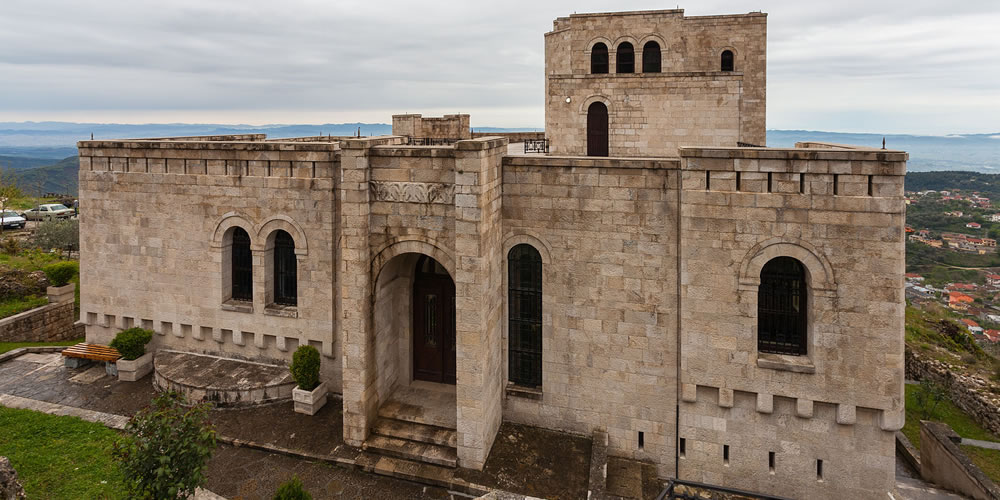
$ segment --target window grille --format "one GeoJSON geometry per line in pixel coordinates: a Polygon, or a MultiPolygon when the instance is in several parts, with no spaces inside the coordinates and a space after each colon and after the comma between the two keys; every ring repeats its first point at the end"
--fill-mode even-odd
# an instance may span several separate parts
{"type": "Polygon", "coordinates": [[[623,42],[618,47],[616,54],[616,73],[635,73],[635,59],[634,48],[632,44],[628,42],[623,42]]]}
{"type": "Polygon", "coordinates": [[[807,331],[807,294],[804,268],[800,262],[791,257],[778,257],[768,262],[762,269],[758,297],[758,350],[761,352],[796,355],[806,355],[807,331]]]}
{"type": "Polygon", "coordinates": [[[643,48],[643,65],[642,69],[643,73],[657,73],[661,72],[661,49],[659,44],[654,41],[648,41],[643,48]]]}
{"type": "Polygon", "coordinates": [[[508,307],[509,363],[508,368],[509,380],[515,384],[528,387],[538,387],[542,385],[542,260],[537,250],[530,245],[520,244],[511,249],[508,255],[508,307]]]}
{"type": "Polygon", "coordinates": [[[244,301],[252,301],[252,285],[253,281],[252,272],[252,254],[250,246],[250,238],[248,234],[244,229],[238,227],[234,229],[232,237],[231,258],[232,299],[244,301]]]}
{"type": "Polygon", "coordinates": [[[278,231],[275,237],[274,248],[274,300],[275,304],[297,306],[297,266],[294,241],[286,231],[278,231]]]}
{"type": "Polygon", "coordinates": [[[596,43],[591,50],[591,74],[607,74],[609,71],[609,55],[607,46],[603,43],[596,43]]]}

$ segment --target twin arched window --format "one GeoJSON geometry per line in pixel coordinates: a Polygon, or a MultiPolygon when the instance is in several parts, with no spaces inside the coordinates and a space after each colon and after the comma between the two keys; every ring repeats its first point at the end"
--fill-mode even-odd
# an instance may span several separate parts
{"type": "Polygon", "coordinates": [[[508,375],[510,381],[517,385],[528,387],[540,387],[542,383],[542,260],[538,251],[529,244],[520,244],[513,247],[508,254],[508,328],[509,352],[508,375]]]}
{"type": "Polygon", "coordinates": [[[591,74],[607,74],[609,71],[609,58],[608,47],[603,43],[597,43],[592,47],[591,54],[591,74]]]}
{"type": "MultiPolygon", "coordinates": [[[[294,239],[285,231],[279,230],[274,233],[273,260],[271,269],[273,273],[273,288],[268,299],[275,304],[297,306],[297,265],[294,239]]],[[[249,234],[243,228],[235,227],[232,231],[228,259],[230,263],[230,298],[235,301],[253,302],[253,271],[251,241],[249,234]]]]}
{"type": "Polygon", "coordinates": [[[657,73],[661,72],[661,49],[659,44],[654,41],[649,41],[643,46],[642,67],[642,73],[657,73]]]}
{"type": "Polygon", "coordinates": [[[805,268],[798,260],[790,257],[776,257],[765,264],[761,271],[758,293],[758,351],[778,354],[803,355],[807,353],[808,296],[806,283],[805,268]]]}
{"type": "Polygon", "coordinates": [[[635,61],[634,48],[632,44],[628,42],[622,42],[618,47],[616,54],[616,73],[635,73],[635,61]]]}

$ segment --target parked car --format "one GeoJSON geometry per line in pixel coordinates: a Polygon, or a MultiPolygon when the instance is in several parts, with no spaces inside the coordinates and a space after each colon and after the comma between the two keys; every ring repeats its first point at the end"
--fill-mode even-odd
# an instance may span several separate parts
{"type": "Polygon", "coordinates": [[[23,215],[26,220],[42,220],[69,219],[73,214],[73,210],[61,204],[44,204],[25,211],[23,215]]]}
{"type": "Polygon", "coordinates": [[[26,223],[26,219],[15,212],[11,211],[0,212],[0,223],[5,229],[12,228],[16,228],[20,229],[25,227],[26,223]]]}

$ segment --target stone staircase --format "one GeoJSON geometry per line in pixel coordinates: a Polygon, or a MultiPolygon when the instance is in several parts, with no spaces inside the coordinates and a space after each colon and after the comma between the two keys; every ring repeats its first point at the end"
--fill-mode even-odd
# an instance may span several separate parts
{"type": "Polygon", "coordinates": [[[455,468],[457,464],[457,435],[456,430],[427,423],[415,416],[419,412],[407,411],[395,411],[394,405],[388,405],[379,410],[379,417],[376,421],[368,438],[363,445],[363,449],[387,456],[455,468]]]}

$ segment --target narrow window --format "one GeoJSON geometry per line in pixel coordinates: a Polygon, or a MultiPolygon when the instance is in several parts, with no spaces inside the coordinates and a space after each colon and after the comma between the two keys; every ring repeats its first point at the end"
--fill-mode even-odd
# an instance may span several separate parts
{"type": "Polygon", "coordinates": [[[729,452],[730,450],[729,445],[724,445],[723,448],[723,456],[724,466],[728,466],[730,462],[730,456],[729,452]]]}
{"type": "Polygon", "coordinates": [[[279,230],[275,235],[274,246],[274,300],[275,304],[297,306],[297,266],[294,240],[287,232],[279,230]]]}
{"type": "Polygon", "coordinates": [[[657,73],[661,72],[661,50],[659,44],[654,41],[648,41],[643,47],[642,70],[643,73],[657,73]]]}
{"type": "Polygon", "coordinates": [[[823,460],[821,459],[817,459],[816,464],[816,468],[817,480],[819,481],[823,481],[823,460]]]}
{"type": "Polygon", "coordinates": [[[736,180],[735,178],[736,184],[736,191],[741,191],[741,174],[739,171],[735,172],[736,180]]]}
{"type": "Polygon", "coordinates": [[[869,175],[867,179],[867,195],[869,196],[873,196],[873,176],[869,175]]]}
{"type": "Polygon", "coordinates": [[[721,71],[728,72],[734,71],[734,57],[733,52],[729,50],[724,50],[721,55],[721,71]]]}
{"type": "Polygon", "coordinates": [[[833,193],[834,195],[838,195],[839,185],[839,174],[833,174],[833,193]]]}
{"type": "Polygon", "coordinates": [[[527,244],[519,244],[511,249],[508,255],[508,313],[509,359],[508,372],[510,381],[515,384],[528,387],[538,387],[542,385],[542,263],[541,256],[535,248],[527,244]]]}
{"type": "Polygon", "coordinates": [[[770,193],[772,192],[772,173],[768,171],[767,178],[767,192],[770,193]]]}
{"type": "Polygon", "coordinates": [[[234,228],[232,237],[231,258],[232,299],[243,301],[252,301],[252,255],[250,245],[250,238],[248,234],[244,229],[238,227],[234,228]]]}
{"type": "Polygon", "coordinates": [[[608,47],[603,43],[597,43],[592,47],[591,54],[591,74],[607,74],[609,71],[609,62],[608,47]]]}
{"type": "Polygon", "coordinates": [[[765,264],[761,271],[758,295],[758,351],[763,352],[793,355],[806,355],[807,299],[804,266],[797,260],[790,257],[776,257],[765,264]]]}
{"type": "Polygon", "coordinates": [[[679,454],[680,458],[685,458],[686,456],[686,442],[685,438],[679,438],[679,454]]]}
{"type": "Polygon", "coordinates": [[[800,173],[799,176],[799,193],[804,195],[805,191],[805,173],[800,173]]]}
{"type": "Polygon", "coordinates": [[[775,452],[771,451],[768,456],[769,468],[769,472],[772,474],[776,473],[775,472],[775,452]]]}
{"type": "Polygon", "coordinates": [[[616,73],[635,73],[635,58],[633,45],[628,42],[623,42],[618,47],[616,55],[616,73]]]}
{"type": "Polygon", "coordinates": [[[638,449],[643,451],[644,447],[644,432],[639,430],[638,435],[638,449]]]}
{"type": "Polygon", "coordinates": [[[705,174],[705,178],[706,190],[710,190],[711,178],[711,172],[706,170],[705,174]]]}

